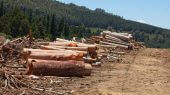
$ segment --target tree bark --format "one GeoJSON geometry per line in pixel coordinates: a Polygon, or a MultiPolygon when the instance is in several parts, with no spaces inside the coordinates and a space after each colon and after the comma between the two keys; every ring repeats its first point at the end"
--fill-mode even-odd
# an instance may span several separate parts
{"type": "Polygon", "coordinates": [[[30,52],[30,53],[28,56],[27,54],[23,56],[27,56],[29,58],[36,59],[47,60],[51,60],[62,61],[73,60],[82,61],[84,56],[83,54],[79,53],[74,53],[60,52],[57,53],[53,52],[55,53],[47,52],[30,52]]]}
{"type": "Polygon", "coordinates": [[[102,32],[107,35],[109,35],[120,39],[124,41],[128,41],[133,37],[129,36],[125,36],[115,32],[106,31],[102,32]]]}
{"type": "Polygon", "coordinates": [[[80,77],[85,76],[90,76],[91,74],[92,66],[89,64],[83,63],[85,62],[77,61],[59,61],[43,60],[31,60],[30,58],[28,65],[28,70],[27,74],[41,75],[46,76],[53,76],[70,77],[76,76],[80,77]]]}
{"type": "Polygon", "coordinates": [[[116,44],[107,42],[101,41],[100,40],[100,44],[105,45],[109,45],[118,47],[128,49],[128,46],[124,45],[116,44]]]}

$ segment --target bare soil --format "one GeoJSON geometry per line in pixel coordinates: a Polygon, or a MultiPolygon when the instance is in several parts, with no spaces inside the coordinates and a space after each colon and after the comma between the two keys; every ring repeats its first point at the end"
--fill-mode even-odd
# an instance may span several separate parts
{"type": "Polygon", "coordinates": [[[35,78],[33,79],[27,76],[23,76],[19,79],[23,82],[28,84],[33,87],[40,89],[44,89],[43,91],[30,89],[26,88],[16,89],[18,90],[10,89],[2,90],[1,94],[8,95],[19,95],[17,94],[24,95],[70,95],[71,94],[76,95],[170,95],[170,49],[156,49],[147,48],[137,51],[132,51],[123,56],[122,55],[122,60],[121,62],[117,62],[111,63],[107,62],[103,63],[101,67],[94,67],[94,69],[91,76],[82,78],[72,77],[65,78],[61,77],[40,77],[37,79],[35,78]]]}

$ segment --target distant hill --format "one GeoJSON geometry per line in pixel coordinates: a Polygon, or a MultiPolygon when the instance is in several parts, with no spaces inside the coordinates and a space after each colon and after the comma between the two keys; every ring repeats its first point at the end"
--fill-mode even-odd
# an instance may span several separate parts
{"type": "Polygon", "coordinates": [[[170,48],[170,30],[150,25],[137,22],[129,20],[127,20],[122,17],[105,12],[103,9],[98,8],[95,10],[91,10],[87,8],[82,6],[78,6],[74,4],[66,4],[53,0],[0,0],[0,1],[4,1],[4,4],[6,11],[9,11],[16,6],[17,6],[23,10],[25,14],[29,17],[31,16],[35,17],[34,16],[38,17],[45,16],[53,15],[54,14],[56,18],[56,22],[59,22],[63,17],[69,25],[75,26],[82,25],[82,24],[86,27],[101,28],[106,29],[109,27],[113,28],[114,30],[119,32],[128,31],[134,34],[136,39],[136,40],[140,41],[145,42],[148,47],[166,48],[170,48]]]}

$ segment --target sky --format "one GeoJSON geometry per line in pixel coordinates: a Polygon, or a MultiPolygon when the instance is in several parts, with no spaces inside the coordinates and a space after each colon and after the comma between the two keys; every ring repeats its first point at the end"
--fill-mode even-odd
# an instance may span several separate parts
{"type": "Polygon", "coordinates": [[[85,6],[90,9],[95,10],[93,9],[100,8],[105,9],[106,12],[113,13],[113,14],[121,16],[126,19],[131,20],[137,21],[143,23],[145,23],[160,27],[170,29],[170,0],[56,0],[66,3],[72,3],[76,4],[80,6],[85,6]]]}

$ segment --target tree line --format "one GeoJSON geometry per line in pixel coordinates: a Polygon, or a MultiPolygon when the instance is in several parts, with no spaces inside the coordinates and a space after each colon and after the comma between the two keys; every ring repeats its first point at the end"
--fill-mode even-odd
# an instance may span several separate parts
{"type": "Polygon", "coordinates": [[[9,38],[13,38],[20,37],[26,35],[30,32],[32,33],[33,37],[38,38],[50,40],[55,40],[56,37],[68,39],[72,39],[73,37],[82,38],[86,38],[93,35],[96,35],[97,32],[102,32],[99,30],[95,32],[92,32],[90,28],[86,28],[83,24],[77,26],[73,25],[70,25],[66,22],[64,17],[60,19],[57,19],[55,14],[41,15],[41,16],[34,14],[32,10],[31,9],[27,10],[24,10],[24,11],[18,7],[15,6],[12,10],[8,11],[5,10],[4,3],[5,2],[1,1],[0,6],[0,33],[1,35],[5,35],[9,38]]]}

